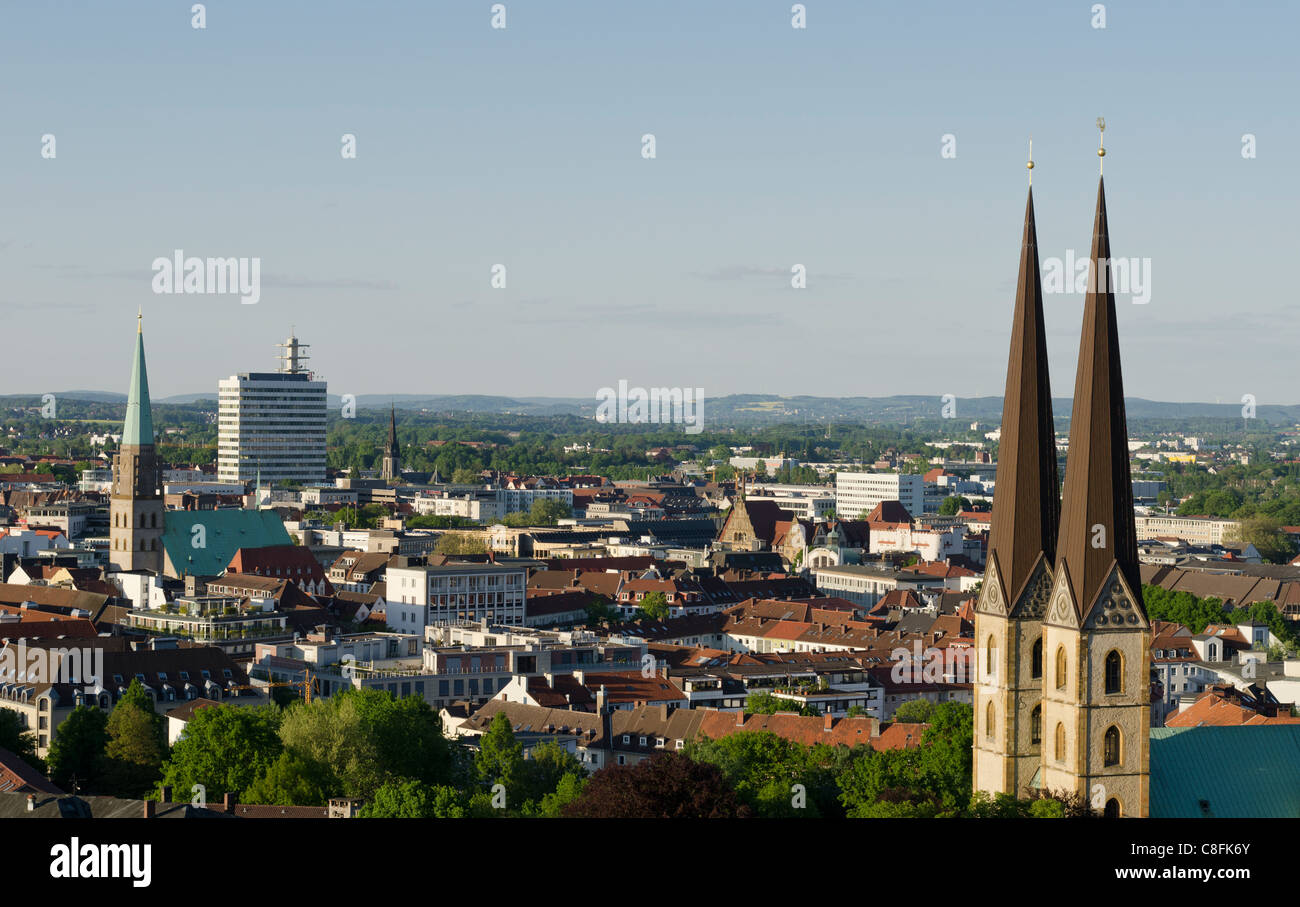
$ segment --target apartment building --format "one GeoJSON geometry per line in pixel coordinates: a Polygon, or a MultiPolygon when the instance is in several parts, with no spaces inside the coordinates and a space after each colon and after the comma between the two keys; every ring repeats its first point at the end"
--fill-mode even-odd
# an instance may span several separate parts
{"type": "Polygon", "coordinates": [[[402,613],[404,620],[396,624],[390,619],[388,624],[406,629],[412,626],[439,625],[465,621],[486,621],[492,623],[522,625],[525,617],[525,593],[527,572],[525,568],[491,564],[451,564],[440,566],[417,564],[398,564],[387,567],[386,602],[390,618],[402,613]],[[419,623],[406,622],[406,617],[419,623]]]}

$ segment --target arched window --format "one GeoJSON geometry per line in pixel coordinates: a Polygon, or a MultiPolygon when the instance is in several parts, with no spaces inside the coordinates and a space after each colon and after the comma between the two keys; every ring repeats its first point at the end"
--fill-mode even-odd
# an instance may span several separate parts
{"type": "Polygon", "coordinates": [[[1103,765],[1108,766],[1114,766],[1119,765],[1121,758],[1121,737],[1119,729],[1115,726],[1110,726],[1105,733],[1103,745],[1103,765]]]}
{"type": "Polygon", "coordinates": [[[1041,744],[1041,739],[1042,710],[1041,705],[1036,705],[1031,712],[1031,744],[1041,744]]]}
{"type": "Polygon", "coordinates": [[[1120,818],[1121,812],[1119,802],[1114,798],[1110,798],[1105,805],[1103,815],[1104,818],[1120,818]]]}
{"type": "Polygon", "coordinates": [[[991,740],[994,736],[995,726],[995,714],[993,702],[990,700],[986,706],[986,737],[991,740]]]}
{"type": "Polygon", "coordinates": [[[994,636],[989,634],[986,645],[986,676],[990,678],[995,677],[994,654],[994,636]]]}
{"type": "Polygon", "coordinates": [[[1056,688],[1062,690],[1066,689],[1067,667],[1067,658],[1064,646],[1058,646],[1056,654],[1056,688]]]}
{"type": "Polygon", "coordinates": [[[1105,691],[1108,695],[1122,692],[1122,657],[1117,650],[1112,650],[1106,655],[1104,672],[1105,684],[1105,691]]]}
{"type": "Polygon", "coordinates": [[[1036,679],[1042,677],[1043,669],[1043,650],[1042,639],[1040,638],[1034,642],[1032,649],[1031,662],[1031,677],[1036,679]]]}
{"type": "Polygon", "coordinates": [[[1055,742],[1054,757],[1057,762],[1065,762],[1065,753],[1066,737],[1064,724],[1058,722],[1055,729],[1055,742]]]}

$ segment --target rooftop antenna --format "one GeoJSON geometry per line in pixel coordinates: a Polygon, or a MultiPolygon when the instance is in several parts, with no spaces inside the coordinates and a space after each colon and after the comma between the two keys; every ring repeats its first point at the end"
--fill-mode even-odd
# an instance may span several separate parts
{"type": "Polygon", "coordinates": [[[305,374],[308,370],[302,363],[311,357],[304,352],[310,345],[300,343],[294,334],[294,329],[291,325],[291,333],[285,342],[276,345],[281,351],[277,357],[281,364],[277,371],[282,373],[293,374],[305,374]]]}

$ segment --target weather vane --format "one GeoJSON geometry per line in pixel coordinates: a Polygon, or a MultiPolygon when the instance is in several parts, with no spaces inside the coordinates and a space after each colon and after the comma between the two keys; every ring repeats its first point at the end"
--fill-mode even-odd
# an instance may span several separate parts
{"type": "Polygon", "coordinates": [[[1098,153],[1099,159],[1099,174],[1103,172],[1105,151],[1104,146],[1104,138],[1105,122],[1104,117],[1097,117],[1096,124],[1100,132],[1098,153]]]}

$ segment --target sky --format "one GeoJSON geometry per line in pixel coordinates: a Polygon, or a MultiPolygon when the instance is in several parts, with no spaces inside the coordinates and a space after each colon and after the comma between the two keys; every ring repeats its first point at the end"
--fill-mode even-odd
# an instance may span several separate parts
{"type": "MultiPolygon", "coordinates": [[[[1160,401],[1298,403],[1296,294],[1286,276],[1297,255],[1297,9],[1292,3],[1107,2],[1103,29],[1090,2],[806,2],[806,29],[791,28],[791,2],[762,0],[505,0],[506,28],[492,28],[492,2],[210,2],[199,30],[187,2],[0,2],[0,307],[12,332],[0,365],[0,394],[85,389],[126,392],[137,309],[142,307],[153,397],[212,391],[230,373],[274,369],[277,344],[294,328],[332,394],[484,394],[590,397],[607,385],[702,387],[711,398],[732,393],[837,396],[1002,394],[1032,138],[1039,257],[1087,257],[1097,190],[1097,116],[1106,117],[1106,187],[1113,256],[1139,259],[1150,282],[1146,304],[1118,297],[1126,394],[1160,401]],[[260,258],[261,299],[247,306],[235,295],[154,293],[152,263],[180,248],[187,256],[260,258]],[[356,158],[341,155],[343,134],[356,136],[356,158]],[[806,288],[791,287],[793,266],[806,267],[806,288]],[[506,287],[490,285],[496,264],[505,265],[506,287]],[[643,157],[643,135],[654,134],[655,157],[643,157]],[[1255,157],[1243,157],[1244,135],[1255,136],[1255,157]]],[[[1045,298],[1054,395],[1071,394],[1084,295],[1057,292],[1045,298]]]]}

